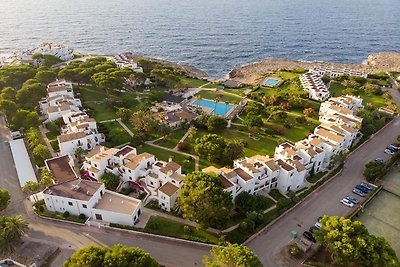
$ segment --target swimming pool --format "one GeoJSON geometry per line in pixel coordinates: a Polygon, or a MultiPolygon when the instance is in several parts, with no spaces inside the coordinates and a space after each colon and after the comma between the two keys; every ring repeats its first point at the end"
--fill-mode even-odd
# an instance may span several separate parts
{"type": "Polygon", "coordinates": [[[194,106],[198,106],[208,108],[212,110],[212,114],[214,115],[218,115],[225,116],[234,108],[234,105],[232,104],[227,104],[223,102],[216,102],[211,100],[205,99],[200,99],[202,100],[197,100],[192,102],[191,105],[194,106]]]}
{"type": "Polygon", "coordinates": [[[274,78],[269,78],[271,77],[267,78],[263,81],[262,85],[266,86],[273,87],[280,83],[281,81],[280,79],[274,78]]]}

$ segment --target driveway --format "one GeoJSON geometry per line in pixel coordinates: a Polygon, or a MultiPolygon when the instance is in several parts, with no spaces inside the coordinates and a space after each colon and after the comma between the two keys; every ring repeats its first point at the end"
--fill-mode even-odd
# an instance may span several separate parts
{"type": "Polygon", "coordinates": [[[341,174],[333,178],[293,210],[273,225],[266,231],[259,232],[259,236],[247,243],[247,244],[258,256],[265,266],[271,267],[278,266],[282,266],[280,262],[277,262],[276,255],[290,240],[290,231],[295,230],[300,234],[316,222],[317,218],[325,214],[332,215],[345,216],[353,210],[339,203],[340,199],[351,193],[353,186],[364,180],[363,175],[364,167],[366,163],[373,160],[377,157],[381,156],[385,147],[395,140],[400,131],[400,119],[395,117],[394,121],[366,143],[353,152],[348,158],[341,174]]]}

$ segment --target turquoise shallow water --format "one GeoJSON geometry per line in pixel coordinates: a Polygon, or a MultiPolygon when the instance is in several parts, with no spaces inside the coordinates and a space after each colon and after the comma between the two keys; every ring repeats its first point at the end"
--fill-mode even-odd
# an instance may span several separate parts
{"type": "Polygon", "coordinates": [[[214,115],[220,115],[224,116],[229,113],[234,106],[235,105],[229,104],[227,104],[223,102],[217,102],[217,103],[214,101],[206,99],[203,99],[199,100],[193,101],[191,105],[196,106],[204,107],[212,109],[214,115]]]}
{"type": "Polygon", "coordinates": [[[221,77],[234,67],[266,58],[280,58],[313,61],[329,61],[349,63],[360,63],[371,53],[381,51],[400,51],[400,2],[396,0],[338,0],[334,1],[322,0],[205,0],[201,1],[189,0],[7,0],[0,0],[0,50],[28,48],[45,41],[65,42],[79,51],[109,53],[130,51],[146,55],[193,65],[217,77],[221,77]]]}

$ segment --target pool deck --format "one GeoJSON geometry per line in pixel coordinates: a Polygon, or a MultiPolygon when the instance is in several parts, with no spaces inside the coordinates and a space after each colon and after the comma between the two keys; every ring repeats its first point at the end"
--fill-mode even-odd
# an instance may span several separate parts
{"type": "Polygon", "coordinates": [[[283,80],[281,78],[273,77],[266,77],[260,84],[261,86],[273,88],[274,87],[280,86],[278,85],[282,84],[283,80]],[[273,84],[269,84],[265,83],[269,80],[273,80],[277,81],[276,83],[272,85],[273,84]]]}
{"type": "MultiPolygon", "coordinates": [[[[187,104],[193,107],[195,107],[201,109],[205,114],[210,116],[213,115],[214,109],[212,108],[202,106],[194,104],[193,103],[199,100],[193,99],[187,104]]],[[[229,118],[234,111],[236,110],[237,106],[237,105],[229,103],[233,106],[225,115],[221,115],[217,114],[215,115],[221,116],[225,118],[229,118]]],[[[210,101],[215,102],[214,100],[204,98],[200,100],[206,100],[210,101]]],[[[222,102],[216,102],[219,103],[224,103],[222,102]]]]}

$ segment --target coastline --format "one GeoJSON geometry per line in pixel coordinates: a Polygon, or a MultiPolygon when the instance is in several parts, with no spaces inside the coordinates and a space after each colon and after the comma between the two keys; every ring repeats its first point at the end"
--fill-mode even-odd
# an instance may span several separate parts
{"type": "Polygon", "coordinates": [[[368,74],[373,73],[383,72],[400,71],[400,53],[388,52],[382,52],[369,55],[368,58],[359,64],[346,64],[327,62],[311,62],[277,59],[266,59],[235,68],[228,73],[228,78],[244,84],[258,84],[264,77],[264,76],[273,71],[282,70],[307,69],[319,66],[325,66],[323,67],[331,66],[335,68],[349,68],[358,71],[364,72],[368,74]]]}

